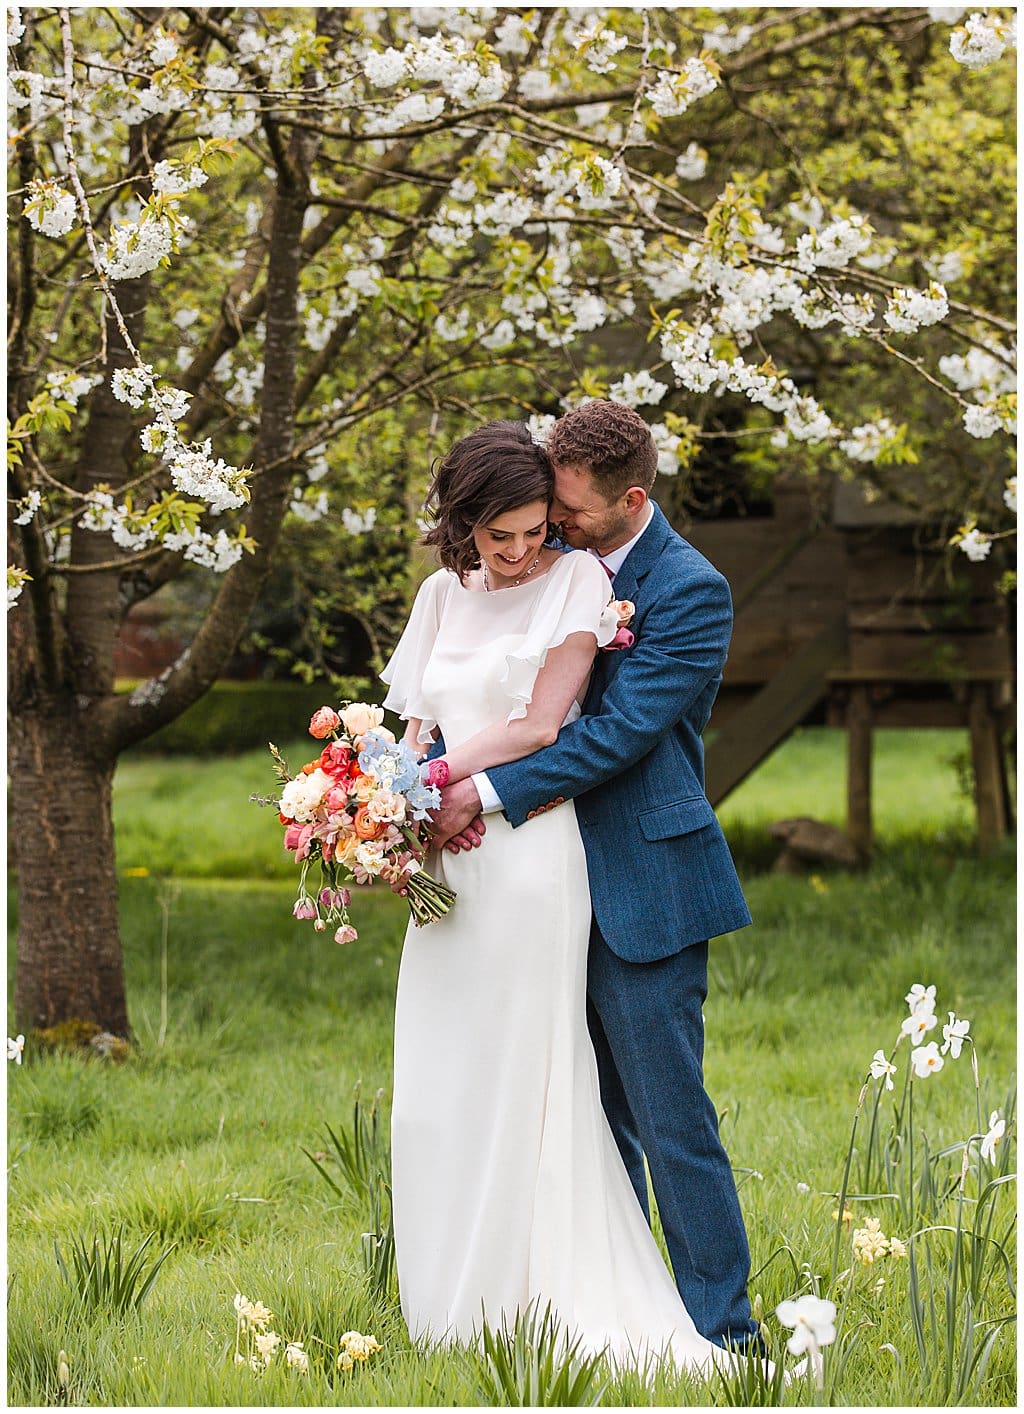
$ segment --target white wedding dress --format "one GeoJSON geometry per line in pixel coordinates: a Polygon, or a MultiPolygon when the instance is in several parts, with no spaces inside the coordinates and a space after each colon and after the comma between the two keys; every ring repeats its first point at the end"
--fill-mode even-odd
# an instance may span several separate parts
{"type": "MultiPolygon", "coordinates": [[[[709,1370],[712,1362],[729,1366],[730,1356],[698,1335],[647,1225],[601,1107],[597,1070],[585,1014],[587,952],[591,917],[586,859],[571,800],[514,829],[500,813],[490,814],[482,847],[457,854],[431,852],[425,865],[459,894],[448,917],[406,934],[397,994],[393,1115],[393,1218],[402,1309],[412,1336],[443,1342],[474,1339],[484,1317],[495,1328],[535,1301],[551,1307],[590,1353],[606,1348],[617,1361],[671,1354],[677,1364],[709,1370]]],[[[600,621],[611,590],[598,560],[573,551],[536,579],[488,594],[463,586],[451,572],[441,569],[422,584],[400,645],[382,676],[391,685],[385,703],[403,716],[423,718],[423,740],[436,724],[450,748],[498,719],[523,715],[545,653],[574,631],[589,630],[604,644],[615,631],[600,621]]]]}

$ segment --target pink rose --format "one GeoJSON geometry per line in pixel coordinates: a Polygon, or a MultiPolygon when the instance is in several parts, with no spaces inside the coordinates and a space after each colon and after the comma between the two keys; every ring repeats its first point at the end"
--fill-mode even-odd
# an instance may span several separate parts
{"type": "Polygon", "coordinates": [[[334,936],[336,943],[341,944],[345,944],[354,941],[359,937],[356,929],[349,925],[345,925],[337,929],[334,936]]]}
{"type": "Polygon", "coordinates": [[[311,719],[309,727],[309,734],[317,739],[324,739],[337,729],[341,719],[337,712],[327,706],[323,706],[314,713],[311,719]]]}

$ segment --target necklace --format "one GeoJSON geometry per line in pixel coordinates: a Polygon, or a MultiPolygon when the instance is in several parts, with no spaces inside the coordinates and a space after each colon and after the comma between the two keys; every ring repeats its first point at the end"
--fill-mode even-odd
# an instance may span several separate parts
{"type": "MultiPolygon", "coordinates": [[[[516,587],[524,580],[534,573],[540,563],[542,553],[538,551],[537,556],[527,570],[505,587],[516,587]]],[[[484,592],[492,592],[490,587],[488,573],[486,563],[481,560],[482,574],[482,580],[484,592]]]]}

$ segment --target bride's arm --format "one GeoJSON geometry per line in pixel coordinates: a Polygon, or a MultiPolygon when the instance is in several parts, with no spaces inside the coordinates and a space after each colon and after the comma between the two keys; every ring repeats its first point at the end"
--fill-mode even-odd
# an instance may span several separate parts
{"type": "Polygon", "coordinates": [[[509,722],[496,721],[439,758],[448,765],[451,781],[456,781],[495,766],[516,760],[554,742],[573,701],[577,699],[593,665],[596,649],[595,634],[582,631],[571,634],[558,646],[548,652],[543,668],[538,672],[526,716],[509,722]]]}
{"type": "MultiPolygon", "coordinates": [[[[422,727],[422,718],[409,718],[402,739],[416,757],[422,759],[430,748],[419,740],[422,727]]],[[[436,727],[432,734],[435,741],[438,735],[436,727]]]]}

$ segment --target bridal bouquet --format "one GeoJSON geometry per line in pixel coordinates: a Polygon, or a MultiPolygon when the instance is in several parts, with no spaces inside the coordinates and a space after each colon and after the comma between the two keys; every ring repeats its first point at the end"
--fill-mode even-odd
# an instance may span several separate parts
{"type": "Polygon", "coordinates": [[[358,936],[347,915],[351,896],[347,883],[367,884],[378,877],[391,884],[405,873],[408,902],[417,927],[446,915],[457,895],[422,869],[414,853],[424,847],[420,824],[440,801],[440,792],[430,781],[430,770],[383,725],[383,709],[363,703],[342,703],[340,713],[325,705],[312,715],[309,734],[325,743],[319,757],[309,762],[293,777],[276,746],[268,744],[281,788],[280,796],[257,801],[276,805],[284,830],[284,845],[301,865],[297,899],[292,912],[298,918],[312,921],[316,932],[336,924],[335,941],[345,944],[358,936]],[[311,893],[307,881],[312,865],[319,864],[319,888],[311,893]]]}

